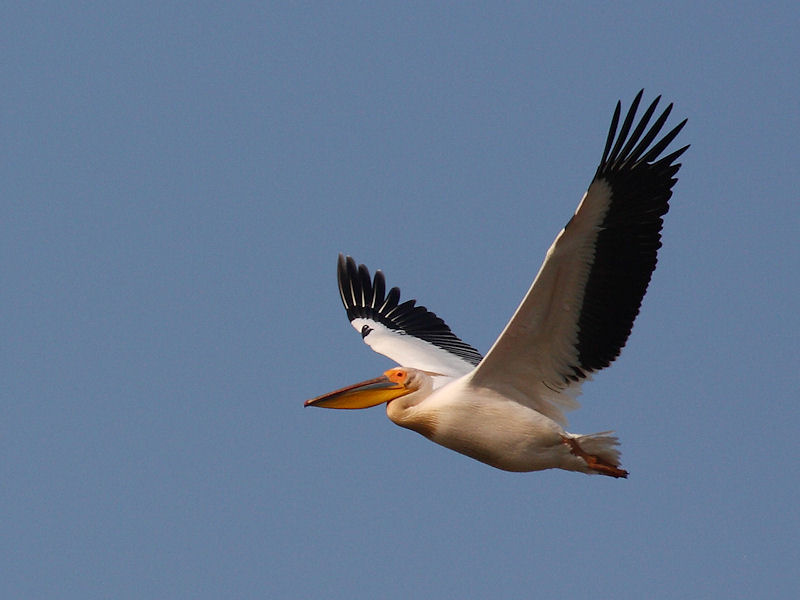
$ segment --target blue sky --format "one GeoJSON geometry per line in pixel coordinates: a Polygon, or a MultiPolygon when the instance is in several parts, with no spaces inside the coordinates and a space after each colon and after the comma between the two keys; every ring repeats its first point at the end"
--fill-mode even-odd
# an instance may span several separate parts
{"type": "Polygon", "coordinates": [[[800,10],[793,2],[718,4],[562,3],[540,6],[467,3],[337,4],[31,2],[0,9],[0,117],[2,369],[0,435],[0,593],[3,598],[386,598],[435,597],[798,598],[798,360],[800,88],[800,10]],[[335,285],[336,253],[348,252],[444,318],[464,340],[486,352],[527,289],[553,237],[568,219],[596,169],[615,101],[627,102],[641,89],[675,103],[674,122],[689,117],[680,142],[689,144],[666,223],[660,261],[631,338],[619,361],[584,387],[583,408],[570,418],[573,431],[617,430],[628,481],[556,471],[518,475],[496,471],[392,425],[381,411],[303,410],[303,400],[379,373],[393,364],[365,347],[344,316],[335,285]]]}

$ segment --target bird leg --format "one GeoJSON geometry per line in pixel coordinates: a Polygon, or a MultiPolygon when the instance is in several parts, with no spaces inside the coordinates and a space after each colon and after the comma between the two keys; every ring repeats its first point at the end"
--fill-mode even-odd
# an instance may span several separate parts
{"type": "Polygon", "coordinates": [[[617,478],[627,478],[628,472],[613,465],[607,462],[595,455],[589,454],[582,449],[576,439],[561,435],[562,441],[569,447],[572,454],[584,460],[587,464],[589,468],[601,474],[617,478]]]}

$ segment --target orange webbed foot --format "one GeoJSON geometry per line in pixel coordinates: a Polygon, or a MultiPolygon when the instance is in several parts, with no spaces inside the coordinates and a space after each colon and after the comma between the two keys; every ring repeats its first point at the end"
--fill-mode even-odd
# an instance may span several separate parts
{"type": "Polygon", "coordinates": [[[569,447],[572,454],[581,458],[586,462],[588,467],[597,473],[617,478],[627,478],[628,474],[627,471],[607,462],[595,455],[589,454],[582,449],[576,439],[563,436],[561,436],[563,442],[569,447]]]}

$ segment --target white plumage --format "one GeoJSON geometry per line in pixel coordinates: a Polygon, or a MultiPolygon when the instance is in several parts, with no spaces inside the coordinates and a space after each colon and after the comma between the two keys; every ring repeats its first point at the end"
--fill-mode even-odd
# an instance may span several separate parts
{"type": "Polygon", "coordinates": [[[582,382],[615,359],[626,342],[657,261],[661,227],[680,165],[675,162],[688,145],[662,157],[662,153],[685,125],[685,119],[656,142],[671,110],[672,104],[648,127],[660,98],[656,98],[633,127],[642,92],[638,93],[620,127],[621,104],[617,104],[600,164],[587,191],[565,228],[558,234],[525,298],[485,357],[456,336],[440,318],[412,300],[401,303],[399,288],[387,291],[383,274],[377,271],[373,280],[364,265],[357,265],[351,257],[339,256],[338,273],[340,295],[352,325],[371,348],[402,366],[386,371],[383,376],[307,401],[305,405],[332,408],[364,408],[385,402],[388,417],[395,423],[418,432],[437,443],[498,468],[511,471],[530,471],[555,468],[626,478],[627,472],[619,467],[617,440],[610,432],[582,435],[567,433],[564,412],[579,407],[576,399],[582,382]]]}

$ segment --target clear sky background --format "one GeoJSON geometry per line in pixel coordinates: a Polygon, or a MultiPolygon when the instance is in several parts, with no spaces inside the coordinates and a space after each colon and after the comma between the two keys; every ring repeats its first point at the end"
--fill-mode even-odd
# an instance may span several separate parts
{"type": "Polygon", "coordinates": [[[800,273],[800,9],[796,3],[553,3],[548,5],[453,3],[179,3],[141,2],[6,3],[0,11],[1,348],[0,483],[0,598],[800,598],[798,302],[800,273]],[[666,222],[663,251],[633,334],[619,361],[584,387],[583,409],[571,415],[571,431],[617,430],[628,481],[564,472],[507,474],[448,451],[388,422],[383,411],[303,410],[305,399],[378,374],[393,364],[365,347],[344,316],[334,279],[337,252],[349,253],[443,317],[462,338],[485,353],[521,299],[555,235],[571,215],[597,166],[615,102],[628,103],[641,87],[676,104],[672,124],[689,117],[679,143],[690,143],[666,222]]]}

